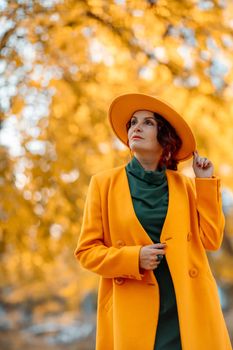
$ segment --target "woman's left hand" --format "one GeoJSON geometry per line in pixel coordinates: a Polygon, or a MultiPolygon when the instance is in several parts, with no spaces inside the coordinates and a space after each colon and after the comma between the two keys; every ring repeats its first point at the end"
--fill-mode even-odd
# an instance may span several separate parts
{"type": "Polygon", "coordinates": [[[212,162],[208,159],[204,157],[199,156],[198,152],[196,151],[194,152],[193,161],[193,169],[196,176],[196,177],[201,178],[208,178],[212,177],[214,170],[214,168],[212,162]]]}

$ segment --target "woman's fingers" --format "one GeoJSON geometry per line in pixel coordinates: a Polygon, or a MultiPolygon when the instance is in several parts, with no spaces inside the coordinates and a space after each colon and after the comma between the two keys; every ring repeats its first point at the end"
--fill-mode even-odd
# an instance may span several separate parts
{"type": "Polygon", "coordinates": [[[166,247],[166,243],[154,243],[156,244],[149,245],[147,246],[152,248],[154,249],[155,248],[162,248],[166,247]]]}
{"type": "Polygon", "coordinates": [[[152,250],[153,248],[152,254],[157,256],[160,255],[162,256],[166,254],[166,243],[157,243],[159,244],[155,244],[151,245],[152,250]]]}
{"type": "Polygon", "coordinates": [[[214,167],[212,163],[208,158],[204,157],[200,157],[200,156],[197,151],[193,152],[193,169],[196,176],[196,177],[201,178],[209,178],[212,176],[213,176],[214,171],[214,167]]]}
{"type": "Polygon", "coordinates": [[[151,261],[150,264],[151,267],[154,268],[158,266],[160,262],[159,260],[158,262],[157,258],[155,261],[151,261]]]}
{"type": "Polygon", "coordinates": [[[140,253],[140,267],[145,269],[149,269],[149,270],[157,268],[166,252],[165,251],[166,244],[165,244],[157,243],[159,244],[154,244],[145,246],[141,248],[140,253]]]}
{"type": "Polygon", "coordinates": [[[201,157],[198,153],[197,149],[193,154],[194,156],[193,160],[194,164],[195,164],[200,168],[207,168],[212,165],[211,164],[211,163],[209,159],[205,157],[201,157]]]}

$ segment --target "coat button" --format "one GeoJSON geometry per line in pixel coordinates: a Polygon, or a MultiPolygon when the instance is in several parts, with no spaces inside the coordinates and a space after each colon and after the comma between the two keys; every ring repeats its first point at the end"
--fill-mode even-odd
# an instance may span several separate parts
{"type": "Polygon", "coordinates": [[[198,269],[197,268],[193,268],[189,270],[189,276],[192,278],[194,278],[198,276],[198,269]]]}
{"type": "Polygon", "coordinates": [[[117,285],[121,285],[125,282],[124,278],[120,277],[116,277],[115,279],[114,277],[114,280],[117,285]]]}
{"type": "Polygon", "coordinates": [[[189,242],[192,238],[192,233],[190,232],[189,231],[187,235],[187,239],[189,242]]]}
{"type": "Polygon", "coordinates": [[[125,247],[125,242],[122,240],[118,240],[116,243],[119,248],[123,247],[124,245],[125,247]]]}

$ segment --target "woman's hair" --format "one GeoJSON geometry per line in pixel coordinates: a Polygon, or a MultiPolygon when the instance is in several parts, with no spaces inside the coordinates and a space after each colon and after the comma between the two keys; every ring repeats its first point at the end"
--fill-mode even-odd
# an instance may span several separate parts
{"type": "MultiPolygon", "coordinates": [[[[180,148],[182,144],[182,142],[180,138],[177,134],[175,130],[167,120],[157,113],[153,113],[155,119],[157,123],[157,128],[158,130],[157,135],[157,139],[160,145],[162,146],[163,150],[158,166],[158,168],[162,168],[164,166],[169,169],[176,170],[177,170],[178,159],[176,161],[175,157],[180,148]]],[[[128,131],[131,125],[131,121],[129,121],[126,125],[127,131],[128,131]]]]}
{"type": "Polygon", "coordinates": [[[157,123],[157,127],[158,131],[157,135],[157,139],[159,143],[163,148],[162,156],[161,157],[158,166],[161,167],[165,165],[167,169],[177,170],[178,159],[176,161],[175,157],[180,148],[182,144],[182,142],[180,138],[177,134],[175,130],[168,121],[158,114],[157,113],[153,113],[155,119],[157,123]]]}

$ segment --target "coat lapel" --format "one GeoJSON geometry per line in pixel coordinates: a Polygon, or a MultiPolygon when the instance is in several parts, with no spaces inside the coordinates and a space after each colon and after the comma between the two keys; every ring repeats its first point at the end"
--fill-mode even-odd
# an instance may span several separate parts
{"type": "Polygon", "coordinates": [[[173,238],[173,234],[176,229],[175,225],[175,221],[174,219],[176,216],[176,208],[177,206],[175,198],[177,198],[177,189],[175,183],[175,181],[172,170],[166,170],[166,174],[168,183],[168,187],[169,197],[168,208],[167,213],[162,230],[160,238],[160,241],[163,242],[167,241],[173,238]]]}
{"type": "Polygon", "coordinates": [[[137,231],[137,237],[141,237],[140,242],[137,243],[140,244],[143,242],[144,245],[154,244],[153,243],[146,231],[144,229],[137,217],[133,206],[133,203],[131,195],[126,170],[124,166],[121,176],[121,181],[119,181],[120,187],[118,192],[123,199],[124,207],[130,218],[130,222],[131,230],[135,238],[135,234],[137,231]]]}
{"type": "MultiPolygon", "coordinates": [[[[119,201],[124,204],[125,212],[128,212],[131,220],[130,226],[131,226],[133,232],[139,232],[138,236],[142,236],[145,243],[143,244],[154,244],[147,233],[142,226],[136,215],[133,205],[132,198],[131,199],[130,189],[127,176],[125,167],[123,167],[120,176],[119,186],[117,186],[117,196],[119,199],[119,195],[122,199],[119,201]]],[[[173,234],[176,230],[176,214],[177,203],[179,195],[176,187],[175,180],[172,170],[166,170],[166,172],[168,183],[169,196],[168,209],[166,217],[161,234],[160,239],[161,242],[167,241],[173,238],[173,234]]]]}

